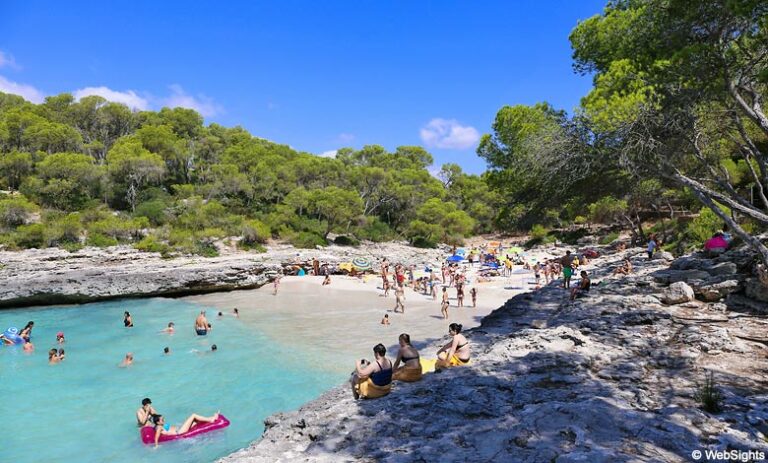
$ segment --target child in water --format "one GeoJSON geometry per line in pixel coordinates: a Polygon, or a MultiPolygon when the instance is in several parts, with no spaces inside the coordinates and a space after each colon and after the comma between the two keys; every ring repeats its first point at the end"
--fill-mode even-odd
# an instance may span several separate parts
{"type": "Polygon", "coordinates": [[[389,322],[388,314],[385,314],[381,321],[381,324],[384,325],[390,325],[390,320],[389,322]]]}

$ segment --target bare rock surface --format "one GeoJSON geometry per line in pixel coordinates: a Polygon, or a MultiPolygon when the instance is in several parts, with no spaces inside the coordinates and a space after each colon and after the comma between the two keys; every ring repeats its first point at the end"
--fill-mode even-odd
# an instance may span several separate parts
{"type": "MultiPolygon", "coordinates": [[[[636,249],[592,261],[593,290],[572,303],[555,282],[534,293],[517,296],[485,318],[480,326],[467,332],[473,355],[471,365],[429,374],[418,383],[396,383],[392,393],[380,400],[354,401],[347,386],[339,386],[294,412],[278,413],[266,419],[263,437],[247,448],[224,458],[220,462],[336,462],[340,461],[423,462],[491,461],[496,462],[690,462],[692,450],[768,450],[765,435],[768,430],[768,368],[765,318],[729,310],[728,300],[744,295],[731,293],[724,302],[709,303],[698,299],[671,306],[661,304],[663,289],[655,275],[667,269],[665,260],[648,260],[636,249]],[[696,396],[707,372],[713,372],[716,389],[722,394],[721,413],[707,413],[696,396]],[[611,274],[626,255],[632,260],[636,272],[628,276],[611,274]]],[[[676,271],[703,271],[704,280],[712,276],[700,264],[676,271]]],[[[423,357],[433,357],[437,345],[422,350],[423,357]]],[[[707,269],[722,262],[709,261],[707,269]]]]}

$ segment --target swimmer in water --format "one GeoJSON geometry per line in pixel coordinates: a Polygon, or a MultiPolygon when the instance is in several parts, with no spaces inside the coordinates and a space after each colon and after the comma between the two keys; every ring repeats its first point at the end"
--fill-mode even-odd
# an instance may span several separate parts
{"type": "Polygon", "coordinates": [[[48,354],[49,356],[49,364],[55,364],[59,363],[60,360],[58,356],[58,352],[57,349],[53,348],[51,349],[50,349],[48,354]]]}
{"type": "Polygon", "coordinates": [[[239,313],[238,308],[234,308],[233,311],[235,317],[238,318],[239,318],[239,313]]]}
{"type": "Polygon", "coordinates": [[[34,345],[28,340],[24,342],[23,347],[23,351],[26,352],[30,352],[34,351],[34,345]]]}
{"type": "Polygon", "coordinates": [[[65,338],[64,333],[60,331],[61,332],[58,332],[56,336],[57,342],[57,343],[61,344],[65,343],[65,338]]]}
{"type": "Polygon", "coordinates": [[[169,347],[165,347],[164,350],[164,355],[169,355],[170,353],[170,349],[169,347]]]}
{"type": "Polygon", "coordinates": [[[218,317],[223,317],[223,312],[219,311],[218,313],[218,317]]]}
{"type": "Polygon", "coordinates": [[[170,334],[173,334],[175,330],[175,326],[174,322],[169,322],[167,326],[167,327],[160,331],[162,332],[170,334]]]}
{"type": "Polygon", "coordinates": [[[59,361],[63,361],[65,358],[65,352],[63,348],[59,348],[57,353],[59,361]]]}
{"type": "Polygon", "coordinates": [[[133,327],[133,323],[131,314],[127,311],[125,311],[124,314],[124,325],[126,328],[133,327]]]}
{"type": "Polygon", "coordinates": [[[125,356],[124,360],[122,362],[119,366],[120,367],[127,367],[132,365],[134,359],[133,358],[133,354],[129,352],[125,356]]]}

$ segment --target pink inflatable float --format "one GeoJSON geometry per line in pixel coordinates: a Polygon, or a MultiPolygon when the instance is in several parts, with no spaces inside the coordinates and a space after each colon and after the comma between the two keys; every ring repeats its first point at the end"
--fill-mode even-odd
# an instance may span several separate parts
{"type": "MultiPolygon", "coordinates": [[[[194,426],[186,433],[175,435],[160,435],[159,442],[165,442],[193,437],[212,431],[225,428],[230,425],[230,421],[223,415],[220,414],[217,420],[211,423],[202,423],[194,426]]],[[[154,444],[155,434],[155,428],[151,426],[146,426],[141,428],[141,437],[144,444],[154,444]]]]}

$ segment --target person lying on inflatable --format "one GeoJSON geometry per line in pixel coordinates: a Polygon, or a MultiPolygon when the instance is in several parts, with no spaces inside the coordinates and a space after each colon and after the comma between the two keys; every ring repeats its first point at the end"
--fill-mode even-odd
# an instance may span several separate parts
{"type": "Polygon", "coordinates": [[[354,398],[368,398],[370,399],[382,397],[388,394],[391,390],[393,370],[393,365],[386,357],[386,349],[384,345],[380,343],[373,347],[375,358],[375,363],[371,363],[364,359],[356,362],[356,368],[352,376],[350,381],[354,398]]]}
{"type": "Polygon", "coordinates": [[[195,426],[205,423],[213,423],[217,421],[219,417],[218,411],[214,416],[209,417],[205,417],[195,414],[190,415],[180,427],[173,426],[166,424],[164,417],[158,414],[152,415],[152,421],[154,424],[155,434],[154,441],[156,448],[161,440],[161,436],[179,436],[188,432],[195,426]]]}
{"type": "Polygon", "coordinates": [[[451,367],[456,366],[468,365],[470,361],[470,351],[467,339],[461,334],[462,324],[452,323],[449,326],[449,333],[452,337],[451,341],[443,346],[437,353],[438,358],[435,365],[436,369],[451,367]]]}

